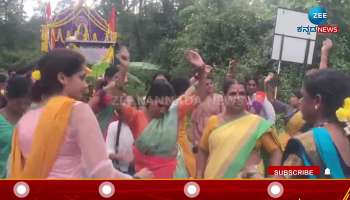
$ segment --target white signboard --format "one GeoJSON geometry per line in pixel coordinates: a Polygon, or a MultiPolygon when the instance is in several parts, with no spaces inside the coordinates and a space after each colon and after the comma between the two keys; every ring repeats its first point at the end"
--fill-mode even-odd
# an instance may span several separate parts
{"type": "MultiPolygon", "coordinates": [[[[316,37],[316,32],[308,32],[300,31],[300,28],[305,30],[305,27],[316,27],[309,20],[307,14],[290,10],[284,9],[279,8],[277,12],[277,17],[275,31],[273,46],[272,55],[272,59],[300,63],[304,63],[305,59],[305,54],[307,57],[307,64],[312,64],[312,61],[315,43],[316,37]],[[309,46],[309,51],[306,53],[308,40],[310,41],[309,46]],[[283,36],[283,42],[281,41],[283,36]],[[299,26],[299,31],[297,30],[299,26]]],[[[311,28],[306,28],[309,30],[311,28]]]]}
{"type": "Polygon", "coordinates": [[[277,18],[275,28],[275,34],[286,35],[293,37],[316,40],[316,32],[298,32],[298,27],[314,27],[317,25],[312,24],[308,18],[308,14],[280,8],[278,8],[277,13],[277,18]]]}
{"type": "MultiPolygon", "coordinates": [[[[282,61],[286,61],[300,63],[304,63],[306,51],[307,44],[307,40],[303,39],[294,38],[286,36],[285,35],[284,40],[282,54],[281,59],[282,61]]],[[[277,60],[279,60],[281,51],[282,36],[280,35],[275,35],[273,44],[272,59],[277,60]]],[[[310,43],[308,57],[307,64],[312,64],[313,54],[314,53],[315,41],[311,40],[310,43]]]]}

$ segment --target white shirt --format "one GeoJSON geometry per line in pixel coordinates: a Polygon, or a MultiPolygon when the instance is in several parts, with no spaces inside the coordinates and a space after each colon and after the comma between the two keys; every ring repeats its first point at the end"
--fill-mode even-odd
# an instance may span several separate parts
{"type": "MultiPolygon", "coordinates": [[[[133,160],[133,154],[132,147],[134,142],[134,138],[133,137],[132,132],[129,127],[129,126],[124,123],[123,122],[121,126],[120,135],[118,149],[118,155],[122,155],[126,157],[130,158],[130,160],[133,160]]],[[[112,154],[116,154],[116,150],[117,130],[119,122],[120,121],[117,121],[110,123],[108,128],[106,142],[107,153],[108,155],[112,154]]],[[[129,162],[120,160],[119,163],[119,167],[121,171],[127,172],[130,164],[129,162]]]]}

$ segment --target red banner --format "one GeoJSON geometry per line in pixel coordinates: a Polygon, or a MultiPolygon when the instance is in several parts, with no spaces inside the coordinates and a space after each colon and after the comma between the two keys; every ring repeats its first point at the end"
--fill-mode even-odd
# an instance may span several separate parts
{"type": "Polygon", "coordinates": [[[108,22],[110,31],[113,32],[117,31],[116,30],[116,10],[114,5],[113,4],[111,11],[108,22]]]}
{"type": "Polygon", "coordinates": [[[268,173],[269,175],[278,176],[302,176],[315,175],[319,175],[320,173],[320,167],[318,166],[271,166],[269,167],[268,168],[268,173]]]}
{"type": "Polygon", "coordinates": [[[73,200],[86,199],[104,199],[101,197],[115,199],[177,199],[187,199],[191,198],[198,199],[243,199],[247,200],[252,199],[296,199],[294,200],[317,199],[322,200],[349,199],[349,193],[350,181],[346,180],[227,180],[223,181],[217,180],[123,180],[38,180],[19,181],[10,180],[6,181],[0,181],[0,193],[1,199],[14,199],[19,196],[29,199],[43,199],[56,200],[69,199],[73,200]]]}
{"type": "Polygon", "coordinates": [[[51,18],[51,6],[50,1],[49,1],[46,8],[45,12],[46,16],[45,15],[46,18],[47,23],[51,18]]]}

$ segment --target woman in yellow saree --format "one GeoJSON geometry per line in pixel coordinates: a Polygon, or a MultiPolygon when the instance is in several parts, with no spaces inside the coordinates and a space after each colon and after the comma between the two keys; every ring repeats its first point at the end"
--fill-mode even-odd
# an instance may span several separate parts
{"type": "Polygon", "coordinates": [[[213,116],[209,119],[202,136],[200,144],[199,159],[197,166],[197,178],[214,179],[226,178],[261,177],[257,173],[257,167],[261,161],[260,154],[263,150],[270,154],[270,165],[279,165],[281,160],[282,153],[279,145],[273,134],[269,131],[272,126],[271,123],[256,115],[246,112],[246,108],[247,98],[244,86],[236,81],[229,81],[224,84],[225,106],[225,111],[218,115],[213,116]]]}

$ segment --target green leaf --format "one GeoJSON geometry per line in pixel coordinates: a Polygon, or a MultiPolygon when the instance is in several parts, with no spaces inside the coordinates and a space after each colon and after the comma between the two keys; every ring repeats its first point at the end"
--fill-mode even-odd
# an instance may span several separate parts
{"type": "Polygon", "coordinates": [[[103,76],[104,73],[107,68],[108,68],[110,64],[108,63],[99,63],[92,66],[92,73],[89,75],[96,78],[103,76]]]}
{"type": "Polygon", "coordinates": [[[131,80],[136,82],[140,84],[143,84],[143,81],[138,78],[137,76],[130,73],[128,73],[128,78],[131,80]]]}
{"type": "Polygon", "coordinates": [[[156,65],[150,63],[142,62],[132,62],[129,64],[129,68],[131,69],[144,70],[160,70],[160,67],[156,65]]]}

